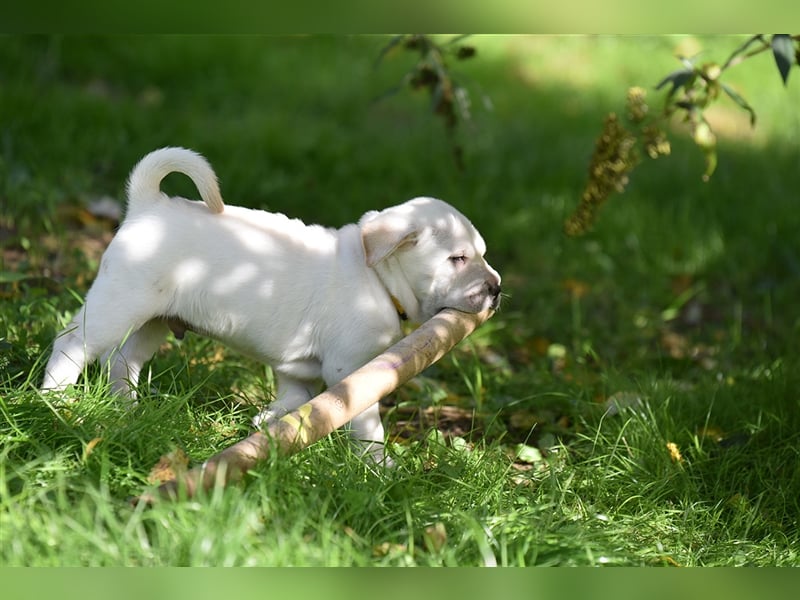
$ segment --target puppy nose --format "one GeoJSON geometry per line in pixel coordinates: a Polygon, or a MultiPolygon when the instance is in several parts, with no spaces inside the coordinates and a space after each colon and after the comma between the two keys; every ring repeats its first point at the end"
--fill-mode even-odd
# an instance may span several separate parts
{"type": "Polygon", "coordinates": [[[501,281],[500,276],[496,272],[492,272],[486,281],[487,286],[489,291],[491,295],[496,296],[501,293],[501,287],[500,285],[501,281]]]}
{"type": "Polygon", "coordinates": [[[501,287],[498,280],[493,280],[491,281],[487,281],[488,290],[489,294],[492,299],[492,309],[494,310],[498,308],[500,301],[501,287]]]}

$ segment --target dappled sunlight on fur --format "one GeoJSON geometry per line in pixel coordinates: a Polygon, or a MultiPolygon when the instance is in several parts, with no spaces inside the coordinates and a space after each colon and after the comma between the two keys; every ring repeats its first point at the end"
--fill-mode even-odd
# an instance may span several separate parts
{"type": "MultiPolygon", "coordinates": [[[[133,397],[141,369],[171,331],[179,338],[189,329],[211,337],[246,355],[272,365],[277,381],[277,399],[253,420],[256,426],[265,426],[303,404],[315,394],[321,380],[330,387],[401,338],[401,320],[425,321],[446,307],[474,314],[498,307],[500,296],[500,276],[484,261],[485,243],[471,223],[450,205],[434,198],[418,198],[385,210],[368,212],[358,223],[335,229],[312,225],[282,215],[235,206],[224,206],[213,169],[200,155],[182,148],[163,148],[144,157],[130,175],[128,215],[103,256],[96,281],[87,294],[85,304],[57,340],[45,374],[43,389],[58,390],[76,382],[87,364],[100,357],[108,363],[112,390],[133,397]],[[203,202],[169,197],[160,190],[161,179],[174,170],[188,175],[198,187],[203,202]]],[[[384,434],[377,404],[352,419],[352,434],[358,440],[383,443],[384,434]]]]}

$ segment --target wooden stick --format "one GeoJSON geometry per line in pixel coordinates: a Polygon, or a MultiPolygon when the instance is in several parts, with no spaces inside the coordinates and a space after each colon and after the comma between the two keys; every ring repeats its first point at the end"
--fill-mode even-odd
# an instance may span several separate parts
{"type": "Polygon", "coordinates": [[[266,432],[257,432],[210,458],[206,462],[159,486],[153,494],[144,494],[134,501],[152,502],[159,498],[173,499],[193,497],[200,489],[206,490],[240,480],[246,472],[268,457],[271,450],[284,454],[294,453],[310,445],[347,423],[354,417],[438,360],[491,316],[493,311],[471,314],[446,308],[381,354],[296,410],[269,425],[266,432]]]}

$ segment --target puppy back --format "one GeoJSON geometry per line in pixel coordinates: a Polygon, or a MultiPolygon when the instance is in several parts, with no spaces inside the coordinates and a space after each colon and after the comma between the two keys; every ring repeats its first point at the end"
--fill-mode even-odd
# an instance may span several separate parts
{"type": "Polygon", "coordinates": [[[132,214],[141,209],[146,209],[148,204],[161,197],[160,183],[171,172],[179,172],[189,177],[197,188],[202,199],[213,213],[221,213],[224,208],[216,175],[207,160],[201,155],[189,149],[177,147],[166,147],[154,151],[144,156],[134,168],[129,177],[127,186],[128,202],[128,214],[132,214]]]}

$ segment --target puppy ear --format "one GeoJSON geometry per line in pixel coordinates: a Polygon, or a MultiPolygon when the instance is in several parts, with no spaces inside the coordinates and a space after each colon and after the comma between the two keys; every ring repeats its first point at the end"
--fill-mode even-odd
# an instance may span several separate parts
{"type": "Polygon", "coordinates": [[[383,260],[403,246],[416,244],[417,228],[401,215],[371,212],[364,216],[360,223],[361,237],[368,266],[371,267],[383,260]]]}

